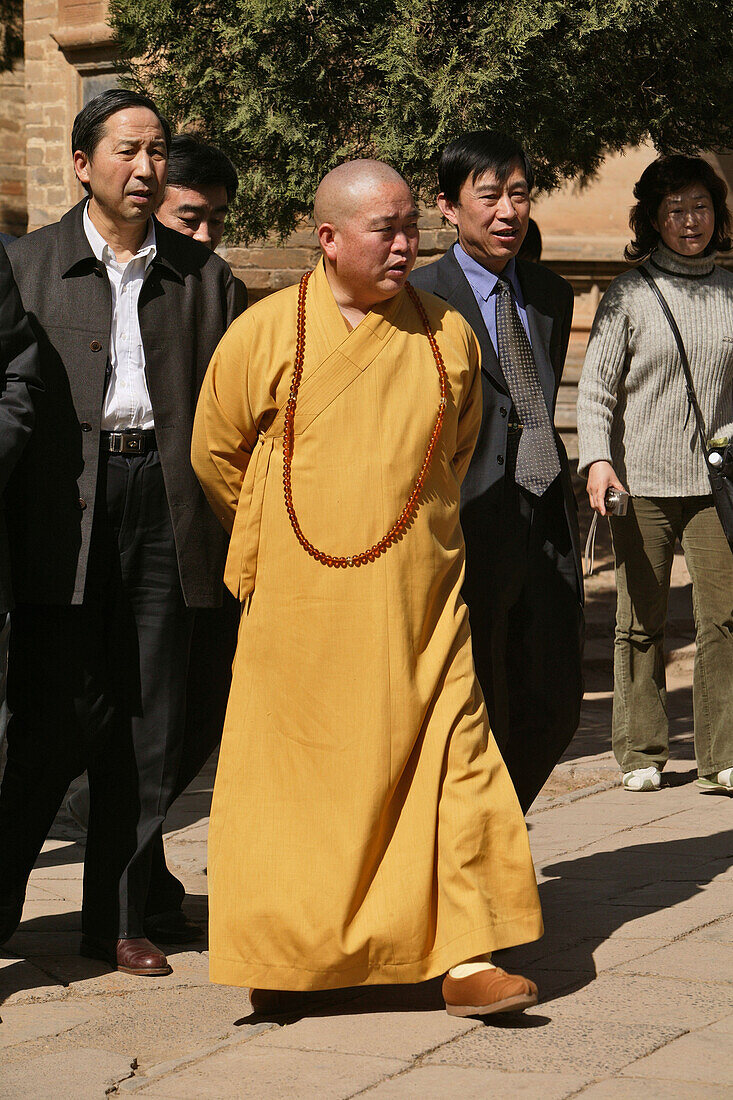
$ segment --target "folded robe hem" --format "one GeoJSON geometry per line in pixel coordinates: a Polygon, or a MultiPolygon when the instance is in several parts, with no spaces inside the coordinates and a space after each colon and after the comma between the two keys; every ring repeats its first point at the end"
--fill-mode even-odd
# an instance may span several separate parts
{"type": "Polygon", "coordinates": [[[361,964],[352,967],[314,971],[308,969],[248,962],[219,955],[210,955],[209,976],[211,981],[218,984],[282,990],[305,991],[344,988],[361,985],[402,984],[416,984],[444,974],[450,968],[477,956],[535,941],[541,938],[544,930],[536,911],[522,921],[515,918],[464,935],[419,960],[375,965],[361,964]],[[497,930],[505,926],[504,935],[496,935],[497,930]]]}

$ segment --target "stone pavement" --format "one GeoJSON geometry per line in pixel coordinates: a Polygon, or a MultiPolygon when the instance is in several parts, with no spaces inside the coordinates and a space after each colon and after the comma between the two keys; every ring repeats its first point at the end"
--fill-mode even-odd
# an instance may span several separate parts
{"type": "MultiPolygon", "coordinates": [[[[662,792],[642,795],[622,791],[609,749],[613,588],[606,533],[601,525],[600,571],[588,584],[588,689],[579,733],[528,818],[547,930],[543,941],[497,955],[497,960],[538,980],[542,1002],[524,1015],[486,1023],[447,1017],[440,998],[440,984],[343,991],[302,1018],[274,1021],[252,1015],[246,990],[208,985],[204,946],[168,950],[175,973],[166,978],[131,978],[77,955],[83,850],[77,827],[61,813],[32,877],[23,925],[0,953],[0,1099],[95,1098],[107,1095],[194,1100],[383,1098],[396,1097],[554,1100],[572,1096],[603,1100],[648,1096],[653,1100],[712,1100],[733,1095],[733,799],[697,792],[690,719],[692,631],[689,615],[689,581],[681,558],[675,565],[668,662],[673,755],[662,792]]],[[[213,771],[211,764],[174,808],[166,841],[169,858],[186,883],[189,915],[205,920],[207,819],[213,771]]]]}

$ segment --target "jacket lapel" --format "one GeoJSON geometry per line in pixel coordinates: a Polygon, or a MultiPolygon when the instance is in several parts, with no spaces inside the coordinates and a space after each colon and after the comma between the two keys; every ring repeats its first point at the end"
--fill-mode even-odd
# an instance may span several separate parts
{"type": "Polygon", "coordinates": [[[481,368],[499,387],[501,391],[508,394],[508,388],[499,364],[496,353],[473,292],[451,248],[445,254],[437,263],[436,293],[459,311],[474,331],[481,349],[481,368]]]}
{"type": "Polygon", "coordinates": [[[555,374],[550,355],[550,348],[554,319],[553,312],[542,292],[540,281],[536,278],[537,270],[531,263],[523,263],[517,260],[517,270],[529,324],[532,349],[548,411],[552,418],[556,384],[555,374]]]}

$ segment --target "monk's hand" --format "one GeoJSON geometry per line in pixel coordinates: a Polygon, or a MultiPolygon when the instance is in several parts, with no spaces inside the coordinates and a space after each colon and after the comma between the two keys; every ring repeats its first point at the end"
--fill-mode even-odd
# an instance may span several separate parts
{"type": "Polygon", "coordinates": [[[589,468],[587,482],[587,491],[591,507],[602,516],[606,515],[605,497],[607,490],[611,487],[624,492],[624,487],[609,462],[603,460],[592,463],[589,468]]]}

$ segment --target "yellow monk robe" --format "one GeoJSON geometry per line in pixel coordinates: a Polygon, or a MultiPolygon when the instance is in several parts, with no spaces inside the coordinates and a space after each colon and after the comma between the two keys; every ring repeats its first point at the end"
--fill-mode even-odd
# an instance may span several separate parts
{"type": "MultiPolygon", "coordinates": [[[[328,568],[309,557],[295,538],[283,500],[282,417],[291,382],[295,350],[297,287],[288,288],[253,306],[229,328],[210,365],[197,410],[192,451],[194,467],[217,514],[232,531],[226,583],[244,604],[214,795],[209,836],[210,976],[217,983],[295,990],[426,980],[473,955],[537,939],[543,931],[524,817],[493,738],[473,666],[467,610],[461,596],[465,549],[459,522],[459,486],[470,459],[480,421],[479,353],[474,335],[459,314],[430,294],[420,293],[444,358],[450,387],[444,425],[416,515],[403,537],[376,561],[356,569],[328,568]]],[[[294,506],[306,537],[327,554],[350,556],[369,548],[390,530],[406,502],[420,469],[439,406],[439,382],[433,355],[414,306],[404,290],[348,331],[320,263],[308,285],[305,365],[296,415],[292,479],[294,506]]]]}

